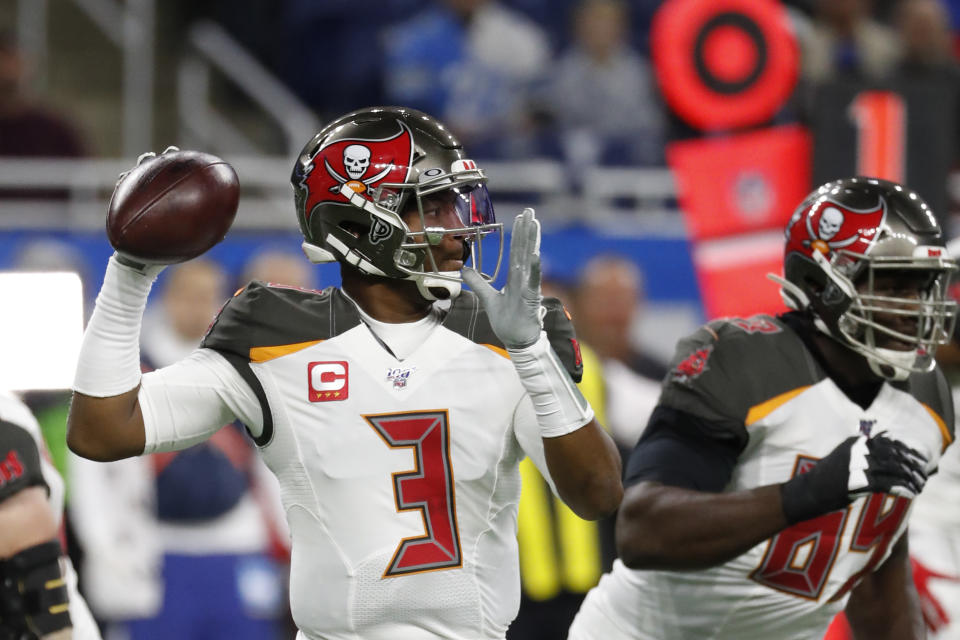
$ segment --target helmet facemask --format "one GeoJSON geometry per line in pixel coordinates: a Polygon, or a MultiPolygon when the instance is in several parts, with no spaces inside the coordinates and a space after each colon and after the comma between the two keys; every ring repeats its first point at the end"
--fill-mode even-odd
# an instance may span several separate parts
{"type": "Polygon", "coordinates": [[[946,294],[957,265],[943,246],[942,232],[933,212],[917,193],[894,182],[868,177],[851,177],[823,184],[806,197],[793,213],[785,230],[786,245],[783,277],[768,276],[781,285],[781,294],[788,307],[811,312],[816,327],[867,359],[872,372],[889,380],[903,380],[913,373],[933,370],[936,347],[950,340],[957,315],[957,305],[946,294]]]}
{"type": "Polygon", "coordinates": [[[428,300],[445,299],[457,296],[461,290],[462,278],[459,270],[441,270],[430,248],[439,245],[445,236],[459,236],[464,244],[463,261],[476,270],[488,281],[496,279],[502,262],[504,241],[502,224],[496,222],[491,200],[485,185],[486,179],[481,169],[472,169],[451,174],[438,171],[436,176],[423,176],[416,185],[405,183],[383,183],[370,190],[369,198],[351,191],[349,186],[341,185],[341,192],[351,205],[362,209],[371,215],[372,229],[346,230],[354,234],[390,236],[396,230],[398,240],[392,254],[393,274],[377,268],[330,233],[324,242],[332,251],[307,242],[303,244],[305,253],[314,262],[346,261],[365,273],[415,281],[421,294],[428,300]],[[427,197],[444,191],[451,191],[455,209],[461,225],[450,228],[428,225],[423,203],[427,197]],[[497,236],[496,258],[491,271],[485,271],[484,249],[488,236],[497,236]],[[412,211],[415,206],[421,229],[413,231],[402,215],[403,210],[412,211]]]}
{"type": "Polygon", "coordinates": [[[848,309],[840,316],[837,328],[848,345],[867,359],[873,372],[887,379],[901,380],[914,372],[928,372],[935,366],[934,356],[937,347],[948,342],[952,336],[957,316],[957,304],[947,294],[951,278],[957,267],[955,262],[944,257],[867,257],[842,251],[837,252],[834,273],[859,285],[848,309]],[[852,272],[849,277],[841,275],[844,271],[852,272]]]}
{"type": "MultiPolygon", "coordinates": [[[[412,211],[415,202],[419,229],[414,231],[403,219],[405,238],[395,255],[396,268],[406,275],[406,279],[415,281],[421,294],[428,300],[452,298],[460,293],[463,278],[459,270],[442,270],[431,248],[440,245],[446,236],[456,237],[463,242],[462,261],[479,272],[484,279],[491,282],[498,276],[503,254],[503,225],[496,222],[493,208],[482,170],[471,169],[453,174],[423,175],[407,200],[407,211],[412,211]],[[430,211],[425,211],[424,202],[443,192],[450,192],[454,209],[460,222],[459,226],[447,227],[427,224],[430,211]],[[496,234],[497,254],[492,273],[483,271],[486,240],[496,234]]],[[[384,184],[378,190],[390,192],[404,185],[384,184]]],[[[380,198],[376,191],[373,195],[374,202],[380,198]]]]}
{"type": "Polygon", "coordinates": [[[819,296],[804,291],[794,283],[777,276],[768,276],[782,286],[783,299],[791,309],[811,309],[817,327],[866,358],[871,369],[878,376],[893,380],[903,380],[911,373],[933,370],[936,347],[950,341],[957,318],[958,306],[947,294],[953,274],[959,269],[956,262],[944,256],[922,257],[873,257],[838,249],[831,260],[816,250],[812,255],[816,271],[826,278],[818,284],[819,296]],[[917,295],[886,295],[876,284],[892,277],[916,283],[911,287],[917,295]]]}

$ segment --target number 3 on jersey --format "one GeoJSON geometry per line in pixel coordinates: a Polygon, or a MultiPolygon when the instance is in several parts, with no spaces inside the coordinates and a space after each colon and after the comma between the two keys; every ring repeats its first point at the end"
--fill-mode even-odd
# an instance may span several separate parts
{"type": "Polygon", "coordinates": [[[416,466],[411,471],[392,473],[395,499],[398,511],[420,510],[426,534],[402,539],[382,577],[393,577],[426,571],[456,568],[462,566],[462,557],[455,506],[455,492],[450,453],[449,427],[447,410],[438,410],[362,416],[390,448],[411,448],[416,466]]]}

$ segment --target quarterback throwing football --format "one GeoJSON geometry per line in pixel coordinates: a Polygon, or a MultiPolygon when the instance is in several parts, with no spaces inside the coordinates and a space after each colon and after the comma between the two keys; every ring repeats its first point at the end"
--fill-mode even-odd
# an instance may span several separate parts
{"type": "Polygon", "coordinates": [[[500,233],[482,172],[440,122],[416,110],[390,107],[361,109],[331,122],[304,147],[292,175],[304,251],[313,262],[340,262],[343,287],[316,292],[251,283],[224,306],[199,349],[184,360],[140,377],[137,337],[142,311],[158,269],[113,256],[81,352],[68,431],[69,446],[81,456],[103,460],[189,447],[235,419],[243,421],[279,482],[292,537],[291,606],[301,637],[318,640],[502,639],[517,610],[520,594],[516,532],[520,460],[529,455],[576,514],[596,519],[615,510],[622,494],[618,453],[574,384],[581,367],[572,328],[559,303],[540,296],[539,224],[530,209],[517,218],[512,235],[508,281],[502,292],[490,287],[491,273],[482,273],[482,238],[500,233]]]}

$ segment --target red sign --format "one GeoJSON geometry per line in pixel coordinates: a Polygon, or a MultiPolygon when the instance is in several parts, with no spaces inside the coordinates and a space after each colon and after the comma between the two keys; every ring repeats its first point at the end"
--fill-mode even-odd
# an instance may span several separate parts
{"type": "Polygon", "coordinates": [[[777,0],[666,0],[655,14],[651,29],[651,48],[657,78],[665,99],[674,112],[691,125],[700,129],[716,131],[766,124],[788,99],[796,83],[799,66],[799,50],[786,10],[777,0]]]}

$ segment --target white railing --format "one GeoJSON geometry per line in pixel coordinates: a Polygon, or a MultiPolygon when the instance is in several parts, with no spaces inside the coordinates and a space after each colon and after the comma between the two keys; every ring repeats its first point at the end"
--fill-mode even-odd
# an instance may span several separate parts
{"type": "MultiPolygon", "coordinates": [[[[562,223],[582,221],[592,225],[673,235],[683,233],[682,223],[673,207],[674,183],[669,169],[596,168],[583,172],[580,190],[574,189],[563,164],[552,160],[534,160],[519,162],[482,162],[489,177],[491,190],[500,219],[508,223],[524,206],[535,206],[541,219],[562,223]]],[[[56,190],[66,193],[66,200],[0,200],[0,230],[35,228],[90,230],[103,228],[105,212],[118,175],[130,167],[131,161],[124,159],[25,159],[0,158],[0,191],[12,189],[56,190]]],[[[290,229],[293,218],[293,198],[289,178],[293,165],[292,157],[224,156],[237,171],[241,185],[241,198],[235,229],[290,229]]]]}
{"type": "Polygon", "coordinates": [[[256,153],[256,146],[213,107],[210,95],[211,70],[215,69],[245,93],[279,129],[283,137],[282,149],[292,159],[311,136],[319,130],[320,123],[312,112],[280,81],[218,24],[205,20],[192,25],[187,33],[192,52],[182,57],[178,73],[178,97],[179,119],[191,139],[206,148],[237,149],[250,153],[256,153]]]}

